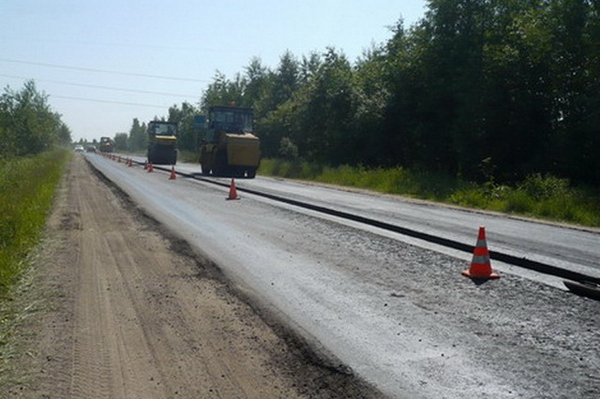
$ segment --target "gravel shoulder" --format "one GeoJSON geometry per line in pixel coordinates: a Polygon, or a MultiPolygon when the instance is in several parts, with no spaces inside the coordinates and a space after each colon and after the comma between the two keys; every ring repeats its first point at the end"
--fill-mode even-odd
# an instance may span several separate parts
{"type": "Polygon", "coordinates": [[[82,157],[76,155],[69,167],[47,227],[46,237],[34,257],[34,262],[10,305],[15,314],[2,328],[9,338],[1,347],[0,391],[7,397],[36,398],[377,398],[381,395],[346,374],[321,364],[282,328],[270,326],[246,303],[238,297],[214,265],[206,264],[183,243],[162,234],[158,225],[117,194],[94,174],[82,157]]]}

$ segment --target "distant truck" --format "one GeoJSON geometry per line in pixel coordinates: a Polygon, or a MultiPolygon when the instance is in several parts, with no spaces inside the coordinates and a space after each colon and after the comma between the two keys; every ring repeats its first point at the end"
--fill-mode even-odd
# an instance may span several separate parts
{"type": "Polygon", "coordinates": [[[202,170],[202,174],[207,175],[254,178],[260,162],[260,141],[253,131],[253,110],[248,108],[221,106],[213,106],[209,108],[206,134],[204,136],[200,150],[200,162],[202,170]]]}
{"type": "Polygon", "coordinates": [[[112,153],[114,150],[114,141],[109,137],[101,137],[99,147],[99,151],[105,153],[112,153]]]}
{"type": "Polygon", "coordinates": [[[156,164],[162,164],[175,165],[177,161],[177,144],[178,124],[173,122],[151,121],[148,125],[147,131],[148,137],[148,143],[147,158],[149,163],[156,164]]]}

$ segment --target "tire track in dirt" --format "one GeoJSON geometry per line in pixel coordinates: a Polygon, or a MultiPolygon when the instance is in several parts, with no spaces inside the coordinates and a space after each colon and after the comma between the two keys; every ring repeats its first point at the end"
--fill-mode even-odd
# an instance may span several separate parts
{"type": "Polygon", "coordinates": [[[90,190],[85,170],[76,170],[72,189],[82,228],[73,238],[78,241],[80,258],[76,267],[79,271],[79,281],[75,295],[76,311],[75,315],[71,393],[73,397],[105,398],[110,397],[161,397],[154,394],[155,388],[146,383],[150,378],[144,378],[149,371],[146,340],[137,338],[143,336],[132,297],[123,287],[126,283],[127,276],[122,273],[123,268],[134,268],[136,259],[144,261],[135,241],[125,236],[120,213],[111,211],[114,201],[106,190],[90,190]]]}

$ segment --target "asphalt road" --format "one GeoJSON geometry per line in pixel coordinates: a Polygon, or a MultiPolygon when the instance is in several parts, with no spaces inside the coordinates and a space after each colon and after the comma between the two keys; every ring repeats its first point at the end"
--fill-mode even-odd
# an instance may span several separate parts
{"type": "MultiPolygon", "coordinates": [[[[393,398],[597,398],[600,394],[599,303],[520,276],[516,273],[505,273],[501,279],[477,285],[459,274],[469,266],[466,260],[390,234],[246,195],[240,201],[226,201],[227,189],[187,179],[168,180],[168,173],[147,173],[139,166],[131,168],[94,154],[86,154],[87,159],[145,210],[215,262],[232,281],[274,320],[295,330],[316,348],[333,366],[353,372],[393,398]]],[[[238,186],[260,187],[301,197],[401,223],[411,224],[432,234],[442,229],[455,238],[474,244],[479,225],[487,226],[489,241],[504,249],[595,272],[598,261],[598,233],[434,206],[268,179],[238,180],[238,186]]]]}
{"type": "MultiPolygon", "coordinates": [[[[546,222],[487,212],[482,212],[455,207],[441,206],[430,202],[402,199],[391,196],[367,194],[354,190],[349,196],[350,189],[339,189],[259,176],[255,179],[237,179],[237,188],[247,188],[320,206],[332,207],[341,211],[374,219],[473,246],[476,240],[479,226],[485,226],[490,250],[504,253],[520,258],[529,259],[595,277],[600,279],[600,229],[586,228],[578,226],[546,222]]],[[[181,163],[176,166],[178,171],[189,174],[198,174],[199,165],[181,163]]],[[[217,178],[213,180],[227,182],[228,179],[217,178]]],[[[143,162],[143,158],[136,157],[136,161],[143,162]]]]}

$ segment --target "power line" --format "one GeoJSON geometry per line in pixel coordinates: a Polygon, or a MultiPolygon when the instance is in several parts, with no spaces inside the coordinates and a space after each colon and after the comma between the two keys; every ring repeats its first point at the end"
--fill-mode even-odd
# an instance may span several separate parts
{"type": "Polygon", "coordinates": [[[103,100],[86,98],[56,95],[50,95],[50,97],[75,100],[93,102],[126,105],[144,107],[159,108],[164,110],[169,107],[150,104],[123,102],[111,100],[103,100]]]}
{"type": "MultiPolygon", "coordinates": [[[[126,92],[157,95],[183,97],[199,99],[199,96],[188,95],[184,94],[168,93],[148,91],[142,90],[132,89],[120,88],[105,86],[84,84],[44,79],[33,79],[36,81],[46,82],[74,86],[85,87],[126,92]]],[[[0,74],[1,77],[4,77],[29,80],[28,78],[17,76],[0,74]]]]}
{"type": "Polygon", "coordinates": [[[0,58],[0,62],[4,62],[39,66],[62,69],[75,70],[98,73],[112,74],[126,76],[132,76],[149,78],[171,80],[197,82],[204,82],[202,83],[210,82],[209,80],[186,78],[157,75],[128,72],[113,71],[98,69],[69,66],[45,63],[16,60],[6,59],[0,58]]]}

